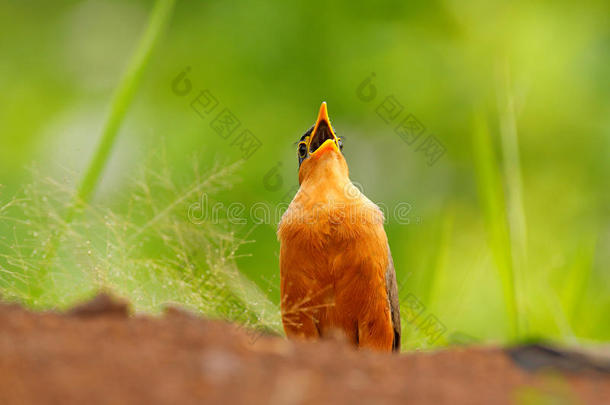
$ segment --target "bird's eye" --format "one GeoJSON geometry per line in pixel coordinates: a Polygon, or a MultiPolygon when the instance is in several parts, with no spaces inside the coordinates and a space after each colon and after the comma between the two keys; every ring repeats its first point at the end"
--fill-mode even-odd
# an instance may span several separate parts
{"type": "Polygon", "coordinates": [[[305,157],[307,153],[307,146],[305,142],[300,142],[298,146],[298,154],[300,158],[305,158],[305,157]]]}
{"type": "Polygon", "coordinates": [[[338,138],[337,143],[340,150],[342,151],[343,147],[343,145],[342,138],[338,138]]]}

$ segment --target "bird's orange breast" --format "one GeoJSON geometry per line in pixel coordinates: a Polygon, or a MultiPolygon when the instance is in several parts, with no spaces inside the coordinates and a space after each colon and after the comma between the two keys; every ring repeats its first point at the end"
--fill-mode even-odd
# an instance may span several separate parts
{"type": "Polygon", "coordinates": [[[359,345],[381,350],[390,350],[392,346],[392,328],[386,288],[385,274],[388,264],[387,238],[383,228],[383,213],[356,189],[345,176],[345,181],[318,176],[317,180],[304,182],[282,219],[279,226],[282,314],[285,331],[289,337],[313,338],[340,332],[350,341],[359,345]]]}

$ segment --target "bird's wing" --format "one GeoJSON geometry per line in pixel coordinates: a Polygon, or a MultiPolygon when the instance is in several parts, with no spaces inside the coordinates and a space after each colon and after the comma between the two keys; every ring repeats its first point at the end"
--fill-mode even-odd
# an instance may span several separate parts
{"type": "Polygon", "coordinates": [[[401,335],[400,309],[396,276],[392,257],[389,246],[388,244],[388,264],[385,277],[386,279],[386,290],[390,306],[392,323],[394,332],[394,338],[392,348],[393,351],[400,351],[401,335]]]}

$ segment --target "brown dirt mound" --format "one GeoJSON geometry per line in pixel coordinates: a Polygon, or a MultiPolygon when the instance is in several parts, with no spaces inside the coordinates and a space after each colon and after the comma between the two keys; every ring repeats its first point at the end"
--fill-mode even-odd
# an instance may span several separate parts
{"type": "Polygon", "coordinates": [[[601,362],[539,346],[533,346],[507,351],[496,348],[460,348],[435,352],[394,355],[357,351],[336,342],[296,344],[277,337],[262,336],[259,340],[234,324],[204,320],[174,309],[161,318],[129,317],[126,305],[102,296],[65,314],[29,312],[13,305],[0,305],[0,404],[76,404],[175,403],[322,404],[364,403],[377,404],[407,403],[430,404],[610,404],[610,375],[601,362]]]}

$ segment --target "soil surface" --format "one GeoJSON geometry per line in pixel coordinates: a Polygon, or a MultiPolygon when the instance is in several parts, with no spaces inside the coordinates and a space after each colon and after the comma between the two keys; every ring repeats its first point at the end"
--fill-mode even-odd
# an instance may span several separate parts
{"type": "Polygon", "coordinates": [[[172,308],[162,317],[129,316],[125,304],[100,296],[92,301],[65,314],[29,312],[15,305],[0,304],[0,404],[199,404],[203,403],[284,404],[525,404],[610,404],[610,373],[607,363],[599,359],[537,345],[508,349],[486,347],[454,348],[431,353],[383,354],[355,350],[338,342],[294,343],[279,337],[260,336],[229,323],[205,320],[172,308]]]}

